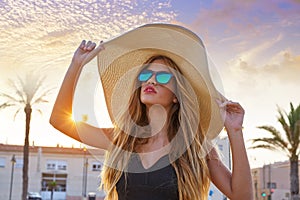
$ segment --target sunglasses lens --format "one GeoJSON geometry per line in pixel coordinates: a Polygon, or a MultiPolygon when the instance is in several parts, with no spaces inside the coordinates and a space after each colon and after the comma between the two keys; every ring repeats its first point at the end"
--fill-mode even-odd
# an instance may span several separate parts
{"type": "MultiPolygon", "coordinates": [[[[167,84],[170,80],[172,78],[172,74],[171,74],[167,72],[157,72],[155,76],[156,77],[156,81],[160,84],[167,84]]],[[[149,70],[145,70],[143,71],[139,74],[138,79],[141,82],[145,82],[149,80],[152,76],[154,72],[149,70]]]]}
{"type": "Polygon", "coordinates": [[[144,82],[150,79],[152,75],[152,72],[150,71],[143,71],[139,74],[138,79],[139,81],[144,82]]]}
{"type": "Polygon", "coordinates": [[[159,73],[161,74],[157,74],[156,77],[157,82],[161,84],[167,84],[170,80],[172,76],[172,74],[168,73],[159,73]]]}

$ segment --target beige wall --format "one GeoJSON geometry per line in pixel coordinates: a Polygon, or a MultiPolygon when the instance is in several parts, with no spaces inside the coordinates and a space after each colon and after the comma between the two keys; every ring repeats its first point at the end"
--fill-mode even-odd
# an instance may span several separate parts
{"type": "Polygon", "coordinates": [[[289,200],[290,182],[289,173],[290,175],[289,166],[289,161],[284,161],[286,162],[278,162],[270,165],[266,165],[260,168],[258,168],[252,169],[252,172],[254,188],[255,200],[263,200],[267,199],[267,197],[263,198],[260,194],[264,191],[268,194],[270,190],[268,187],[268,182],[271,182],[276,184],[276,188],[274,188],[274,192],[272,194],[272,199],[277,200],[289,200]]]}
{"type": "MultiPolygon", "coordinates": [[[[30,151],[29,166],[29,186],[28,191],[41,192],[42,184],[42,173],[53,173],[58,174],[60,173],[67,174],[66,187],[66,192],[63,192],[67,199],[82,199],[82,191],[84,154],[82,149],[76,149],[57,147],[48,148],[41,147],[42,151],[40,154],[37,147],[30,151]],[[66,170],[51,170],[47,169],[47,162],[51,160],[54,161],[61,161],[67,163],[66,170]]],[[[4,166],[0,167],[0,199],[2,200],[9,199],[10,188],[12,169],[11,159],[14,153],[17,160],[23,160],[22,146],[0,145],[0,159],[4,162],[4,166]]],[[[88,158],[87,183],[86,195],[89,192],[97,192],[98,199],[104,194],[97,190],[100,181],[99,177],[100,171],[92,171],[92,162],[103,162],[104,155],[102,151],[93,152],[87,151],[86,158],[88,158]]],[[[18,169],[19,163],[16,162],[13,175],[12,200],[17,200],[21,199],[22,183],[22,165],[18,169]]]]}
{"type": "MultiPolygon", "coordinates": [[[[11,180],[12,168],[11,159],[13,154],[8,153],[0,152],[0,158],[5,160],[5,166],[0,168],[0,199],[9,199],[10,188],[11,180]]],[[[22,181],[22,168],[18,168],[14,168],[13,180],[12,195],[12,199],[21,199],[22,181]]],[[[16,155],[16,159],[22,159],[22,155],[20,153],[16,153],[14,152],[16,155]]]]}

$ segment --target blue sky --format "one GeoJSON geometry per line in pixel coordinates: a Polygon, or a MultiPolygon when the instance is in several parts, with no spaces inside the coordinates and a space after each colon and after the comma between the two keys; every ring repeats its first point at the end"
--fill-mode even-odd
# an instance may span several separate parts
{"type": "MultiPolygon", "coordinates": [[[[31,129],[31,141],[35,141],[36,145],[50,145],[54,146],[58,143],[67,146],[80,145],[52,128],[47,122],[54,102],[55,96],[68,66],[74,51],[82,39],[88,39],[95,41],[106,40],[127,30],[144,23],[163,22],[178,24],[186,27],[192,30],[202,38],[207,49],[209,56],[220,79],[217,85],[223,90],[227,98],[240,102],[244,107],[246,111],[244,132],[246,141],[252,138],[265,136],[265,132],[257,129],[259,125],[269,124],[280,128],[276,120],[277,105],[288,111],[290,101],[299,106],[300,100],[299,86],[300,82],[300,2],[295,0],[254,1],[220,0],[210,1],[188,0],[164,0],[160,1],[132,0],[106,0],[74,1],[52,0],[46,1],[26,0],[0,1],[0,76],[1,90],[5,90],[6,78],[14,78],[16,73],[22,74],[33,71],[39,71],[47,75],[47,83],[57,88],[51,97],[49,105],[45,107],[43,115],[34,114],[31,129]]],[[[24,137],[24,116],[20,115],[12,122],[13,115],[11,110],[0,111],[0,143],[22,144],[24,137]]],[[[265,151],[258,151],[249,150],[249,155],[253,162],[262,163],[270,155],[265,151]]],[[[94,76],[92,71],[87,71],[82,78],[82,87],[91,86],[90,77],[94,76]]],[[[271,161],[286,159],[282,155],[273,153],[271,161]]]]}

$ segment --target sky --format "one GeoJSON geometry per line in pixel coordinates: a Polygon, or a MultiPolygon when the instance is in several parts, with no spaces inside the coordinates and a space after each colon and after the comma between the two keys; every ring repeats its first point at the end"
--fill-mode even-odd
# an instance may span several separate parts
{"type": "MultiPolygon", "coordinates": [[[[39,73],[45,76],[45,83],[54,89],[49,98],[49,103],[41,107],[44,113],[33,112],[30,136],[30,143],[40,146],[54,146],[59,145],[67,147],[73,146],[78,147],[82,145],[52,128],[48,122],[52,107],[59,88],[72,57],[74,51],[83,39],[95,41],[107,40],[128,30],[145,23],[161,22],[181,25],[188,28],[200,36],[206,47],[212,68],[215,72],[213,76],[216,86],[227,98],[240,103],[245,108],[244,131],[244,136],[247,148],[252,145],[250,139],[267,136],[266,132],[256,127],[263,125],[272,125],[282,131],[277,119],[277,111],[278,107],[288,111],[290,101],[297,107],[300,103],[300,2],[296,0],[276,0],[264,1],[246,0],[242,2],[237,0],[156,0],[152,1],[140,0],[97,0],[79,1],[71,0],[67,1],[59,0],[1,0],[0,5],[0,77],[1,91],[7,92],[7,79],[14,79],[17,75],[22,77],[29,73],[39,73]]],[[[23,144],[25,129],[24,121],[25,116],[19,112],[14,121],[14,110],[10,109],[0,110],[0,143],[9,144],[23,144]]],[[[264,150],[256,150],[248,149],[249,159],[252,167],[288,159],[283,154],[264,150]]],[[[98,89],[97,82],[97,73],[93,67],[87,67],[80,79],[78,87],[80,92],[86,92],[98,89]]],[[[80,97],[86,94],[78,92],[80,97]]],[[[78,111],[79,116],[85,111],[78,111]]],[[[78,106],[84,110],[85,106],[78,106]]],[[[95,123],[91,117],[91,124],[95,123]]]]}

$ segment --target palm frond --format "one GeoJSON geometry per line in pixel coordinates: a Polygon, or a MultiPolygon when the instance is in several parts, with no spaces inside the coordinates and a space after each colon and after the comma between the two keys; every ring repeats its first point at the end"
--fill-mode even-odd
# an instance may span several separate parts
{"type": "MultiPolygon", "coordinates": [[[[270,143],[264,143],[262,144],[258,144],[251,147],[250,148],[250,149],[265,148],[265,149],[277,151],[282,152],[288,156],[290,155],[290,153],[288,149],[283,149],[276,145],[274,145],[270,143]]],[[[257,140],[256,142],[258,142],[257,140]]],[[[253,143],[255,143],[254,141],[253,143]]]]}
{"type": "Polygon", "coordinates": [[[300,144],[300,120],[298,120],[295,125],[294,134],[295,138],[295,142],[293,146],[295,150],[296,153],[299,148],[300,144]]]}
{"type": "Polygon", "coordinates": [[[23,103],[23,99],[17,99],[17,98],[5,93],[0,93],[0,96],[9,100],[10,101],[16,102],[23,103]]]}
{"type": "Polygon", "coordinates": [[[253,144],[256,143],[260,143],[252,147],[252,149],[259,148],[263,148],[275,150],[283,150],[289,158],[295,157],[295,155],[300,155],[300,148],[299,150],[300,144],[300,105],[295,109],[292,103],[290,103],[290,109],[289,114],[277,106],[279,115],[277,119],[280,124],[281,124],[285,134],[281,134],[277,129],[272,126],[260,126],[257,128],[263,129],[267,131],[271,134],[271,138],[258,138],[252,140],[253,144]]]}
{"type": "Polygon", "coordinates": [[[15,106],[15,104],[7,102],[4,103],[0,105],[0,109],[3,109],[9,107],[15,106]]]}
{"type": "Polygon", "coordinates": [[[286,113],[282,113],[284,112],[279,108],[278,109],[279,117],[277,118],[279,122],[282,126],[285,132],[287,139],[291,145],[294,142],[293,139],[291,131],[289,123],[288,125],[285,119],[284,114],[285,114],[286,117],[287,115],[286,113]]]}
{"type": "Polygon", "coordinates": [[[41,109],[35,109],[42,117],[43,113],[41,109]]]}
{"type": "Polygon", "coordinates": [[[18,79],[14,81],[12,79],[8,79],[8,84],[11,88],[11,91],[15,92],[15,93],[20,99],[20,101],[24,102],[25,105],[26,103],[26,99],[23,91],[22,86],[20,82],[20,79],[18,79]]]}
{"type": "Polygon", "coordinates": [[[32,104],[31,102],[32,105],[37,104],[44,103],[48,103],[49,101],[43,98],[38,98],[40,99],[36,99],[32,104]]]}
{"type": "Polygon", "coordinates": [[[262,126],[258,126],[257,128],[266,130],[267,131],[270,133],[271,133],[272,136],[277,137],[279,134],[280,136],[280,133],[275,127],[271,126],[264,125],[262,126]]]}
{"type": "Polygon", "coordinates": [[[294,132],[295,124],[298,123],[296,122],[300,120],[300,105],[295,109],[292,103],[290,103],[290,108],[291,110],[287,116],[288,119],[290,123],[291,132],[293,133],[294,132]]]}
{"type": "Polygon", "coordinates": [[[15,120],[17,115],[21,110],[21,108],[19,108],[15,113],[13,118],[15,122],[15,120]]]}
{"type": "Polygon", "coordinates": [[[298,155],[300,155],[300,150],[298,146],[296,153],[296,155],[300,156],[298,155]]]}
{"type": "Polygon", "coordinates": [[[33,84],[35,84],[36,80],[34,76],[33,75],[32,79],[29,79],[29,74],[26,74],[26,75],[24,79],[26,80],[24,80],[18,76],[18,79],[20,83],[21,89],[23,92],[26,99],[26,103],[29,103],[30,102],[32,97],[34,93],[33,92],[33,84]]]}
{"type": "Polygon", "coordinates": [[[249,147],[249,149],[253,149],[262,148],[270,150],[278,150],[278,149],[271,145],[265,144],[260,144],[258,145],[257,145],[249,147]]]}
{"type": "Polygon", "coordinates": [[[17,104],[14,102],[6,102],[0,105],[0,110],[3,109],[10,107],[17,107],[18,109],[15,113],[13,119],[15,120],[16,117],[20,110],[24,108],[19,105],[21,104],[17,104]]]}
{"type": "Polygon", "coordinates": [[[31,106],[34,104],[47,103],[48,101],[46,98],[47,96],[54,88],[43,90],[43,84],[45,80],[44,76],[42,76],[36,73],[31,73],[26,75],[26,77],[22,79],[21,77],[17,75],[15,79],[16,80],[8,79],[9,92],[7,93],[0,93],[0,98],[1,96],[7,99],[5,103],[1,105],[0,109],[1,108],[3,108],[15,106],[19,106],[17,111],[15,114],[14,119],[21,110],[19,109],[23,109],[26,104],[30,104],[31,106]]]}
{"type": "Polygon", "coordinates": [[[253,139],[252,142],[255,143],[261,142],[272,146],[276,148],[277,149],[282,149],[284,151],[289,152],[289,148],[287,144],[282,141],[278,140],[278,138],[256,138],[258,139],[253,139]]]}
{"type": "Polygon", "coordinates": [[[293,144],[292,149],[294,154],[296,153],[299,146],[300,138],[299,140],[300,132],[299,128],[300,120],[300,105],[298,105],[296,109],[294,107],[292,103],[290,103],[290,108],[291,110],[287,116],[289,120],[290,124],[291,136],[292,136],[293,144]]]}
{"type": "Polygon", "coordinates": [[[267,131],[272,134],[274,141],[275,139],[278,143],[279,144],[284,147],[286,148],[288,147],[288,143],[282,138],[281,134],[275,127],[271,126],[260,126],[257,128],[263,129],[267,131]]]}
{"type": "MultiPolygon", "coordinates": [[[[40,77],[42,78],[36,78],[37,82],[34,84],[31,93],[32,91],[32,95],[31,95],[29,100],[28,98],[28,102],[29,102],[31,103],[35,97],[38,93],[38,92],[42,87],[44,81],[44,77],[40,77]]],[[[28,83],[29,83],[28,79],[27,82],[28,83]]]]}
{"type": "Polygon", "coordinates": [[[52,88],[48,89],[44,91],[38,96],[36,96],[38,97],[32,100],[34,101],[30,102],[31,104],[32,105],[40,103],[48,103],[48,100],[43,99],[48,96],[54,89],[55,88],[52,88]]]}

